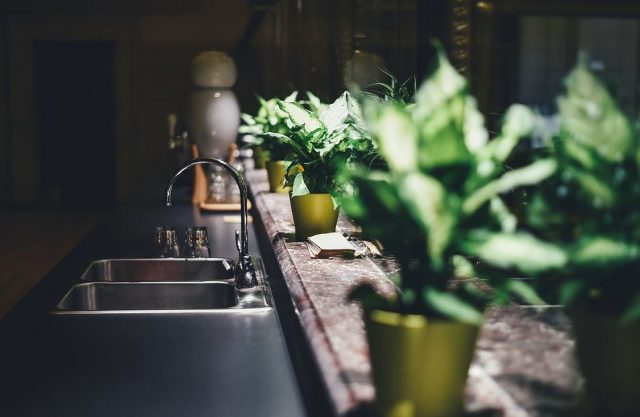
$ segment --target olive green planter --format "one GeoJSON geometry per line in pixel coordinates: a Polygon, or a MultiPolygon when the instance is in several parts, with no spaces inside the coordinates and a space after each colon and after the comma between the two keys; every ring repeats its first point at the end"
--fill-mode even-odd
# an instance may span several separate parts
{"type": "Polygon", "coordinates": [[[270,161],[270,156],[269,152],[262,149],[262,147],[258,146],[253,148],[254,154],[254,160],[255,168],[258,169],[265,169],[266,167],[266,163],[269,159],[270,161]]]}
{"type": "Polygon", "coordinates": [[[640,319],[622,325],[617,317],[601,314],[572,311],[570,314],[576,339],[576,351],[578,363],[585,379],[585,405],[590,416],[625,417],[640,416],[640,319]]]}
{"type": "Polygon", "coordinates": [[[292,189],[289,187],[284,187],[285,175],[285,161],[272,161],[270,160],[266,162],[266,168],[267,170],[270,188],[270,192],[283,193],[287,193],[292,189]]]}
{"type": "Polygon", "coordinates": [[[315,194],[313,193],[301,196],[290,197],[292,213],[294,219],[296,238],[299,241],[304,241],[309,237],[317,234],[334,232],[336,227],[339,210],[334,204],[330,194],[315,194]]]}
{"type": "Polygon", "coordinates": [[[373,310],[365,318],[372,368],[373,378],[376,389],[376,411],[385,417],[455,417],[462,416],[464,411],[464,389],[478,334],[479,326],[464,323],[432,319],[419,315],[405,315],[387,311],[373,310]]]}

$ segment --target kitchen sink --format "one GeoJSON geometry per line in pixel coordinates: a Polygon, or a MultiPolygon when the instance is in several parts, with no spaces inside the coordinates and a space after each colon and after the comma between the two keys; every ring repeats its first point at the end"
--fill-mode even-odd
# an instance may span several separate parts
{"type": "Polygon", "coordinates": [[[64,311],[109,311],[132,310],[183,310],[224,309],[238,305],[234,285],[223,282],[213,282],[201,283],[185,282],[181,283],[171,282],[164,283],[160,282],[128,283],[118,282],[97,282],[76,284],[58,304],[58,309],[64,311]]]}
{"type": "Polygon", "coordinates": [[[163,259],[109,259],[93,261],[79,280],[86,282],[146,282],[169,281],[207,281],[230,280],[234,279],[234,261],[224,258],[218,258],[174,259],[167,258],[163,259]]]}
{"type": "Polygon", "coordinates": [[[79,280],[63,297],[51,314],[80,314],[185,313],[201,313],[227,311],[238,311],[250,309],[272,309],[273,303],[270,289],[266,281],[261,261],[257,258],[253,258],[258,285],[247,289],[236,287],[234,272],[234,262],[228,259],[217,258],[186,259],[106,259],[92,262],[82,275],[79,280]]]}

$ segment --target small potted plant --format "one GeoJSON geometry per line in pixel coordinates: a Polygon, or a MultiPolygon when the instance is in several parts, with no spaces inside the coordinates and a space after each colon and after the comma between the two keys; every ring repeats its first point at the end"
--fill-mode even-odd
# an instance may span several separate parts
{"type": "MultiPolygon", "coordinates": [[[[245,147],[249,147],[253,149],[256,168],[261,169],[266,168],[266,161],[270,159],[269,152],[266,148],[268,145],[264,144],[264,133],[273,131],[278,132],[283,129],[283,123],[282,118],[277,110],[276,102],[276,98],[266,100],[260,96],[257,96],[260,106],[255,117],[246,113],[241,113],[242,123],[239,129],[239,133],[243,135],[242,141],[245,147]]],[[[295,100],[298,92],[293,92],[290,96],[286,97],[285,100],[295,100]]]]}
{"type": "Polygon", "coordinates": [[[516,242],[517,250],[506,263],[496,262],[496,271],[517,267],[532,272],[557,261],[555,248],[515,231],[516,221],[498,195],[518,186],[534,184],[551,174],[553,167],[545,161],[507,172],[503,164],[521,138],[530,132],[533,118],[530,111],[523,106],[514,106],[507,112],[500,134],[490,142],[474,98],[469,95],[466,81],[453,68],[440,50],[434,71],[418,90],[415,104],[406,106],[391,100],[384,104],[372,104],[366,113],[371,132],[388,166],[388,170],[371,170],[362,165],[343,169],[342,176],[345,186],[353,186],[353,192],[342,198],[342,206],[346,214],[355,220],[371,238],[379,240],[386,251],[396,257],[401,267],[397,284],[400,291],[395,299],[382,298],[370,287],[358,286],[351,297],[362,302],[376,393],[376,410],[384,416],[433,417],[453,417],[462,415],[464,387],[485,305],[488,301],[505,302],[513,292],[530,302],[541,302],[522,281],[508,280],[504,274],[486,275],[494,289],[484,293],[476,283],[454,279],[457,270],[470,270],[472,264],[461,256],[467,254],[467,247],[483,243],[485,236],[498,236],[516,242]],[[543,260],[527,257],[527,252],[543,256],[543,260]]]}
{"type": "Polygon", "coordinates": [[[289,130],[283,134],[272,133],[268,135],[280,140],[289,146],[290,152],[286,157],[287,171],[285,182],[291,189],[291,206],[298,240],[303,240],[312,235],[335,231],[339,209],[336,197],[341,191],[336,179],[338,166],[358,162],[369,164],[373,163],[377,157],[374,144],[365,128],[359,103],[346,91],[334,102],[319,112],[309,110],[296,103],[284,101],[277,102],[280,110],[287,115],[286,122],[289,130]]]}
{"type": "MultiPolygon", "coordinates": [[[[566,91],[557,101],[560,129],[552,136],[547,160],[557,165],[553,175],[532,190],[526,208],[526,222],[534,234],[562,249],[564,262],[534,275],[539,292],[549,301],[565,305],[572,322],[576,340],[577,359],[585,378],[586,403],[593,416],[640,416],[640,281],[636,275],[640,270],[640,145],[639,124],[628,119],[604,86],[581,61],[565,80],[566,91]]],[[[494,254],[502,248],[494,244],[494,254]]]]}
{"type": "MultiPolygon", "coordinates": [[[[243,124],[238,131],[245,135],[244,140],[245,144],[253,147],[255,155],[256,168],[266,168],[268,175],[271,192],[279,192],[286,193],[291,189],[284,186],[285,167],[284,158],[289,153],[289,147],[276,135],[266,135],[269,133],[280,134],[288,132],[286,121],[288,116],[277,106],[278,98],[266,100],[259,96],[260,108],[255,117],[247,114],[242,114],[243,124]]],[[[308,92],[307,94],[308,100],[297,103],[313,110],[323,109],[324,105],[316,96],[308,92]]],[[[296,102],[298,92],[294,92],[285,98],[284,102],[296,102]]]]}

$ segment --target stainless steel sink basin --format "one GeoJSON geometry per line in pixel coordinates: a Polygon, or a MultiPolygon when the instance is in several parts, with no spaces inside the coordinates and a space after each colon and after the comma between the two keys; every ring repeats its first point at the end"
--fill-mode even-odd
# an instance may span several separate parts
{"type": "Polygon", "coordinates": [[[80,280],[86,282],[142,282],[173,281],[207,281],[230,280],[234,279],[234,261],[224,258],[201,258],[199,259],[110,259],[94,261],[83,274],[80,280]]]}
{"type": "Polygon", "coordinates": [[[247,289],[237,288],[235,284],[233,261],[221,258],[201,259],[110,259],[94,261],[82,275],[79,283],[73,286],[50,313],[55,314],[88,314],[175,313],[196,312],[201,313],[225,311],[238,311],[250,309],[271,309],[273,305],[271,292],[265,277],[261,261],[257,258],[253,258],[258,285],[247,289]]]}
{"type": "Polygon", "coordinates": [[[192,282],[175,283],[146,282],[142,283],[100,282],[98,283],[83,283],[74,286],[59,303],[57,309],[64,311],[109,311],[132,310],[191,310],[214,309],[225,309],[238,305],[234,285],[223,282],[196,283],[192,282]]]}

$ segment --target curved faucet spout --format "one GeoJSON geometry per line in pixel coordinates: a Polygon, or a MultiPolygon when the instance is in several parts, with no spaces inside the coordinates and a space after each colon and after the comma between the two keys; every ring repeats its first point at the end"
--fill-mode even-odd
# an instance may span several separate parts
{"type": "Polygon", "coordinates": [[[245,181],[233,167],[224,161],[215,158],[199,157],[188,161],[180,168],[176,172],[172,177],[167,186],[166,193],[166,207],[172,206],[172,192],[173,186],[177,178],[184,172],[193,166],[201,164],[208,164],[221,167],[231,174],[239,188],[240,192],[240,203],[241,207],[240,214],[241,218],[240,233],[236,232],[236,244],[239,254],[238,270],[236,272],[236,285],[241,288],[249,288],[257,285],[257,281],[249,253],[248,246],[248,240],[247,219],[248,215],[247,202],[247,187],[245,181]]]}

